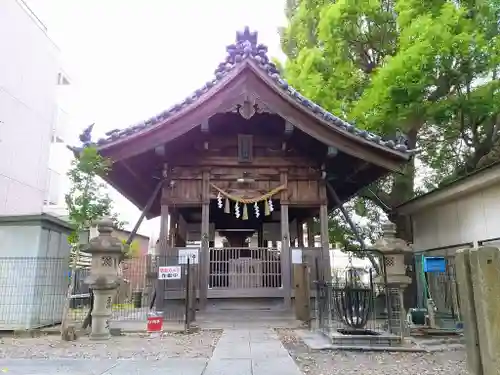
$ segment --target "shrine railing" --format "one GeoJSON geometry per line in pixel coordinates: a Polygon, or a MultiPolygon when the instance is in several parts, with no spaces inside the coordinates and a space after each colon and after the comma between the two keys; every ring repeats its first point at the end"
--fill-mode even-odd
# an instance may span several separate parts
{"type": "Polygon", "coordinates": [[[210,248],[209,271],[209,289],[241,290],[258,289],[281,288],[282,284],[281,269],[281,255],[279,250],[274,248],[210,248]]]}

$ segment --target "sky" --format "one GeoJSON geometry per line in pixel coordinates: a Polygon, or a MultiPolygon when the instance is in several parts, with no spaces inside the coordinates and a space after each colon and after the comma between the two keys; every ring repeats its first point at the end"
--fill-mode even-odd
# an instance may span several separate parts
{"type": "MultiPolygon", "coordinates": [[[[71,95],[69,107],[71,126],[67,142],[76,144],[79,131],[95,122],[94,135],[97,139],[109,130],[127,127],[161,112],[182,99],[211,79],[217,64],[225,58],[225,46],[234,42],[236,31],[243,29],[246,25],[259,33],[259,41],[269,46],[269,55],[284,59],[279,44],[278,27],[285,24],[284,0],[186,0],[182,1],[164,0],[24,0],[46,27],[48,35],[60,48],[62,66],[71,79],[71,95]]],[[[120,215],[121,219],[129,222],[129,230],[141,215],[138,209],[116,192],[111,191],[115,209],[120,215]]],[[[158,220],[152,220],[143,224],[140,230],[143,234],[156,236],[159,228],[158,220]]]]}

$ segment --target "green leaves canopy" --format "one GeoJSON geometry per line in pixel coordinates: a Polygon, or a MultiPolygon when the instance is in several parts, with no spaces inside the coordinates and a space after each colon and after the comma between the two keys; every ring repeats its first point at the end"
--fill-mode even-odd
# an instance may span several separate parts
{"type": "Polygon", "coordinates": [[[79,242],[79,233],[89,228],[95,221],[108,216],[112,216],[112,202],[107,192],[107,188],[104,182],[99,182],[98,178],[104,176],[108,173],[112,163],[98,154],[96,147],[90,146],[83,148],[79,156],[72,161],[71,168],[68,173],[70,181],[70,189],[65,198],[69,213],[69,218],[76,228],[67,240],[74,246],[79,242]]]}
{"type": "MultiPolygon", "coordinates": [[[[407,135],[410,148],[419,148],[418,165],[423,167],[416,173],[414,164],[408,165],[405,176],[394,176],[372,187],[371,191],[381,199],[374,199],[374,194],[361,191],[361,201],[369,200],[377,205],[397,222],[400,231],[403,221],[399,222],[390,209],[415,195],[415,175],[423,182],[419,188],[432,188],[447,177],[463,174],[489,162],[500,159],[499,118],[500,109],[498,71],[500,60],[500,1],[390,0],[288,0],[286,12],[289,24],[281,31],[283,49],[288,58],[283,68],[288,81],[305,95],[330,111],[362,127],[390,137],[400,128],[407,135]]],[[[367,206],[368,210],[356,210],[364,216],[370,215],[370,203],[353,203],[352,207],[367,206]]],[[[332,235],[340,227],[332,219],[332,235]]]]}

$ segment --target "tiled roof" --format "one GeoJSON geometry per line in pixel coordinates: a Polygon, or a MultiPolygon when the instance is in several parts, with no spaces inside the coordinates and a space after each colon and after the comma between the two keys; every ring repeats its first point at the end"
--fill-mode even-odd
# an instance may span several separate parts
{"type": "Polygon", "coordinates": [[[163,112],[145,121],[121,130],[113,130],[106,133],[107,138],[98,140],[97,144],[101,146],[150,128],[167,119],[194,102],[202,95],[210,91],[233,69],[247,59],[252,59],[258,67],[275,81],[277,86],[307,110],[326,120],[332,127],[336,127],[374,143],[402,153],[410,153],[402,138],[399,142],[392,140],[383,140],[382,137],[362,129],[357,128],[353,125],[335,116],[302,95],[282,78],[277,67],[267,56],[268,49],[265,45],[257,43],[257,32],[250,32],[247,26],[244,31],[237,33],[236,43],[226,47],[227,55],[225,61],[220,63],[215,72],[215,78],[205,84],[182,101],[163,112]]]}

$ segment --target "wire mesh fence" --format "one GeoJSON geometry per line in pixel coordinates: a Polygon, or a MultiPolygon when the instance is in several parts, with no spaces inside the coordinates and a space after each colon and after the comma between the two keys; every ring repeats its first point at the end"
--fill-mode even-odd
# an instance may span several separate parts
{"type": "MultiPolygon", "coordinates": [[[[61,324],[63,312],[70,283],[70,258],[13,257],[0,257],[0,330],[9,330],[30,329],[61,324]]],[[[157,291],[162,288],[170,292],[163,294],[164,302],[162,308],[164,320],[186,324],[188,319],[193,321],[196,293],[194,280],[197,274],[197,265],[192,263],[190,259],[183,260],[178,257],[164,257],[146,255],[124,260],[119,267],[119,285],[113,301],[111,321],[146,321],[149,312],[155,310],[157,303],[156,296],[162,294],[157,291]],[[158,268],[167,265],[178,267],[179,274],[177,279],[158,280],[158,268]],[[173,291],[176,298],[170,298],[173,291]]],[[[90,268],[77,268],[73,276],[73,290],[69,303],[69,318],[76,325],[81,325],[91,312],[93,292],[85,280],[90,273],[90,268]]]]}
{"type": "Polygon", "coordinates": [[[23,329],[58,324],[61,320],[66,293],[69,284],[68,269],[69,259],[63,258],[18,258],[0,258],[0,330],[23,329]]]}

